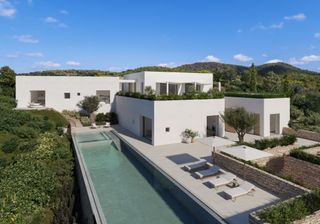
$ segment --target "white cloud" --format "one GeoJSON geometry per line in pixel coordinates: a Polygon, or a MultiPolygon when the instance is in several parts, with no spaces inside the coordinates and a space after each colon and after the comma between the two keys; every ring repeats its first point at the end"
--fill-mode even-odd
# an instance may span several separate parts
{"type": "Polygon", "coordinates": [[[220,62],[221,60],[215,56],[213,55],[209,55],[201,62],[220,62]]]}
{"type": "Polygon", "coordinates": [[[26,56],[33,57],[43,57],[44,56],[42,52],[29,52],[31,53],[26,53],[26,56]]]}
{"type": "Polygon", "coordinates": [[[268,55],[264,53],[263,52],[262,57],[268,57],[268,55]]]}
{"type": "Polygon", "coordinates": [[[13,38],[18,40],[19,42],[26,43],[34,43],[32,44],[37,43],[40,41],[32,37],[34,36],[31,35],[17,35],[19,36],[14,36],[13,38]]]}
{"type": "Polygon", "coordinates": [[[167,63],[161,63],[156,66],[165,67],[172,68],[178,66],[175,62],[171,62],[167,63]]]}
{"type": "Polygon", "coordinates": [[[80,66],[80,62],[76,61],[68,61],[67,60],[66,65],[73,66],[80,66]]]}
{"type": "Polygon", "coordinates": [[[61,64],[51,61],[39,61],[41,62],[36,62],[33,67],[38,68],[57,68],[61,66],[61,64]]]}
{"type": "Polygon", "coordinates": [[[279,22],[281,23],[273,24],[268,28],[273,29],[282,29],[284,24],[283,22],[279,22]]]}
{"type": "Polygon", "coordinates": [[[66,15],[68,15],[70,13],[66,10],[62,9],[61,11],[60,9],[60,13],[66,15]]]}
{"type": "Polygon", "coordinates": [[[302,21],[306,19],[306,15],[304,13],[300,13],[298,14],[297,14],[289,16],[285,16],[284,18],[285,20],[289,20],[302,21]]]}
{"type": "Polygon", "coordinates": [[[315,39],[316,38],[320,38],[320,32],[318,32],[314,34],[315,39]]]}
{"type": "Polygon", "coordinates": [[[9,1],[5,0],[0,0],[0,16],[5,17],[10,17],[14,16],[14,15],[16,12],[16,10],[9,1]]]}
{"type": "Polygon", "coordinates": [[[55,23],[59,22],[59,20],[53,17],[49,16],[47,17],[43,20],[47,23],[55,23]]]}
{"type": "Polygon", "coordinates": [[[242,54],[237,54],[233,56],[233,59],[241,62],[246,62],[251,61],[254,59],[250,57],[242,54]]]}
{"type": "Polygon", "coordinates": [[[265,62],[266,64],[277,63],[284,62],[282,60],[278,59],[271,59],[273,60],[269,60],[265,62]]]}
{"type": "Polygon", "coordinates": [[[307,64],[313,62],[320,62],[320,55],[307,55],[309,56],[304,56],[300,59],[292,58],[289,59],[289,63],[293,65],[298,65],[307,64]]]}

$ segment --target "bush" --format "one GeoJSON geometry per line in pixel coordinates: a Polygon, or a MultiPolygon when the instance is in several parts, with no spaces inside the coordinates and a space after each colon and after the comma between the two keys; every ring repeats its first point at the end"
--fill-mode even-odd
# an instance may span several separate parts
{"type": "Polygon", "coordinates": [[[111,122],[109,123],[113,125],[115,124],[118,124],[118,118],[116,113],[112,112],[108,113],[107,114],[107,121],[111,122]]]}
{"type": "Polygon", "coordinates": [[[19,138],[15,137],[12,138],[5,142],[4,143],[2,147],[2,150],[6,153],[11,153],[16,150],[18,150],[19,140],[19,138]]]}
{"type": "Polygon", "coordinates": [[[320,209],[320,191],[319,189],[310,193],[294,199],[284,202],[280,203],[276,205],[265,209],[257,215],[265,222],[277,224],[284,224],[291,223],[296,220],[300,220],[306,216],[311,214],[320,209]]]}
{"type": "Polygon", "coordinates": [[[273,148],[277,146],[284,146],[291,145],[295,143],[297,139],[296,136],[286,135],[281,136],[283,137],[277,138],[264,138],[259,140],[255,140],[254,144],[248,143],[244,143],[247,145],[251,147],[256,148],[262,150],[269,148],[273,148]]]}
{"type": "Polygon", "coordinates": [[[96,122],[106,122],[107,121],[107,117],[106,114],[100,113],[99,112],[96,116],[96,120],[95,118],[96,122]]]}
{"type": "Polygon", "coordinates": [[[11,109],[16,107],[16,100],[13,98],[12,97],[0,96],[0,104],[2,107],[6,107],[11,109]]]}
{"type": "Polygon", "coordinates": [[[90,126],[91,125],[91,121],[90,118],[86,117],[80,117],[80,122],[81,122],[83,126],[90,126]]]}
{"type": "Polygon", "coordinates": [[[72,111],[64,110],[62,112],[63,115],[75,118],[79,120],[80,118],[80,113],[76,111],[72,111]]]}
{"type": "Polygon", "coordinates": [[[13,129],[13,133],[19,137],[19,138],[28,139],[32,139],[36,137],[38,133],[37,133],[35,129],[28,127],[18,127],[20,128],[15,128],[13,129]]]}
{"type": "Polygon", "coordinates": [[[302,149],[293,149],[292,151],[291,149],[290,156],[291,156],[298,159],[309,162],[315,164],[320,165],[320,157],[315,155],[304,152],[302,149]]]}
{"type": "Polygon", "coordinates": [[[225,96],[236,97],[254,98],[281,98],[288,97],[287,94],[283,93],[258,93],[240,92],[225,92],[225,96]]]}

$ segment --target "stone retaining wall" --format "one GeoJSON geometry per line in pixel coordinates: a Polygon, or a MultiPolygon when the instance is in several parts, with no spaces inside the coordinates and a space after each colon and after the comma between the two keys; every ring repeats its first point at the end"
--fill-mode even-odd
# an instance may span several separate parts
{"type": "Polygon", "coordinates": [[[298,185],[292,183],[281,178],[249,165],[245,165],[240,161],[234,159],[228,156],[224,155],[220,153],[213,153],[214,163],[223,168],[230,171],[238,176],[264,188],[270,192],[275,194],[283,199],[287,199],[308,192],[308,190],[298,185]]]}
{"type": "Polygon", "coordinates": [[[300,182],[305,186],[309,188],[315,188],[320,186],[320,165],[314,164],[301,160],[295,158],[290,156],[284,156],[283,159],[283,165],[282,169],[280,173],[282,175],[291,177],[296,180],[300,182]]]}
{"type": "Polygon", "coordinates": [[[293,135],[297,136],[298,137],[311,140],[320,142],[320,133],[304,130],[297,130],[297,131],[293,129],[289,128],[283,128],[283,130],[282,134],[293,135]]]}

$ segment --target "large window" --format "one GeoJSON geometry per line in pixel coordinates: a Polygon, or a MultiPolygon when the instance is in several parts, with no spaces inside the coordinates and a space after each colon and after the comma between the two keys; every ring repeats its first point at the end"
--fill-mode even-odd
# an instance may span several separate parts
{"type": "Polygon", "coordinates": [[[167,93],[167,83],[159,83],[160,91],[159,90],[160,95],[166,95],[167,93]]]}
{"type": "Polygon", "coordinates": [[[96,94],[100,102],[104,102],[108,104],[110,103],[110,90],[98,90],[97,89],[96,94]]]}
{"type": "Polygon", "coordinates": [[[169,84],[169,95],[178,95],[178,85],[176,84],[169,84]]]}

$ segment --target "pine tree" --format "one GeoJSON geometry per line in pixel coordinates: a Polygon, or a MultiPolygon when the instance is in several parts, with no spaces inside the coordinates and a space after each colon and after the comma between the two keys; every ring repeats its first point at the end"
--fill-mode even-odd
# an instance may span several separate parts
{"type": "Polygon", "coordinates": [[[249,70],[250,76],[250,81],[249,85],[251,93],[252,92],[257,92],[257,73],[255,65],[254,66],[253,62],[249,70]]]}

